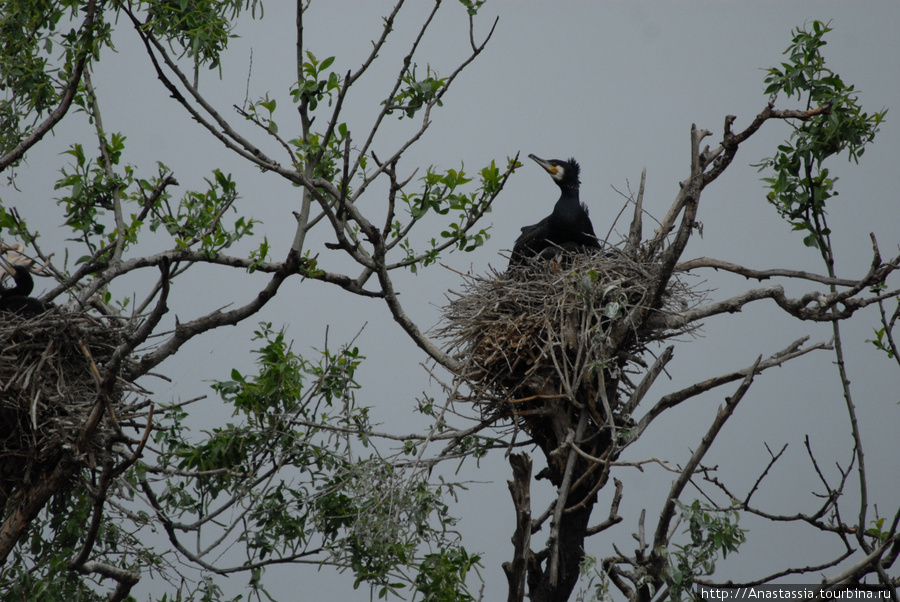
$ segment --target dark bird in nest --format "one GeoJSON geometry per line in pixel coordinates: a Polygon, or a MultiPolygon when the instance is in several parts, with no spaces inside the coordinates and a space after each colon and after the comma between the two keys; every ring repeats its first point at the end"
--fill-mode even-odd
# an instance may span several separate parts
{"type": "Polygon", "coordinates": [[[0,268],[11,274],[15,285],[11,287],[4,287],[0,284],[0,312],[11,312],[29,315],[37,315],[47,310],[51,305],[34,298],[29,297],[34,288],[34,281],[30,270],[25,266],[11,263],[2,258],[0,268]]]}
{"type": "Polygon", "coordinates": [[[11,287],[4,287],[0,288],[0,298],[5,299],[17,297],[27,297],[34,290],[34,281],[30,272],[25,266],[10,264],[4,261],[6,270],[12,270],[11,272],[15,285],[11,287]]]}
{"type": "Polygon", "coordinates": [[[555,255],[559,251],[577,251],[587,248],[600,248],[586,207],[579,199],[580,180],[579,179],[580,167],[574,158],[567,160],[543,160],[532,154],[528,156],[549,173],[560,189],[561,195],[550,215],[534,225],[523,227],[520,235],[515,242],[510,261],[510,266],[523,265],[530,258],[538,256],[543,258],[555,255]]]}

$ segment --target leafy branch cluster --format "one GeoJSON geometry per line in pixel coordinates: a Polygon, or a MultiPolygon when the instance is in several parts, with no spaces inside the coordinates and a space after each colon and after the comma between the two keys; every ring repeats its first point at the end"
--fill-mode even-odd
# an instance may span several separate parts
{"type": "Polygon", "coordinates": [[[725,560],[729,552],[736,553],[746,537],[745,531],[738,527],[739,515],[737,511],[721,511],[702,506],[699,500],[694,500],[689,506],[679,502],[680,520],[687,523],[686,531],[690,536],[690,542],[682,545],[674,543],[670,548],[661,550],[661,555],[665,564],[662,576],[669,589],[669,595],[673,601],[681,601],[686,594],[690,594],[695,578],[715,574],[715,563],[720,552],[725,560]]]}
{"type": "MultiPolygon", "coordinates": [[[[136,382],[198,335],[254,317],[289,277],[316,279],[361,296],[383,298],[396,319],[425,350],[449,363],[404,313],[390,273],[429,266],[446,250],[472,251],[487,239],[487,228],[479,222],[518,164],[513,159],[501,170],[492,162],[481,171],[479,188],[464,171],[424,166],[424,176],[413,184],[418,161],[407,176],[399,176],[408,148],[423,136],[450,85],[488,42],[475,43],[473,19],[469,33],[470,55],[445,77],[416,75],[416,55],[441,3],[435,2],[385,94],[374,123],[353,125],[341,116],[345,99],[387,46],[402,0],[393,9],[358,69],[339,74],[334,57],[320,59],[303,44],[303,24],[309,5],[297,4],[297,81],[286,90],[297,110],[286,117],[269,93],[236,109],[237,121],[223,114],[200,91],[201,67],[217,70],[242,12],[263,13],[258,1],[200,2],[91,2],[3,4],[4,38],[17,43],[3,48],[7,114],[0,169],[11,169],[75,105],[94,128],[99,149],[93,158],[80,141],[69,148],[57,187],[63,220],[71,235],[74,263],[58,264],[29,225],[27,212],[0,206],[4,238],[15,236],[28,246],[28,255],[58,282],[43,299],[117,317],[133,330],[116,355],[133,354],[134,362],[100,367],[101,382],[136,382]],[[288,183],[298,192],[295,204],[283,211],[297,223],[292,240],[256,240],[255,222],[240,207],[239,182],[223,167],[206,177],[206,187],[175,197],[176,173],[160,159],[149,173],[130,163],[126,136],[104,125],[103,98],[90,81],[101,55],[112,48],[113,30],[130,23],[162,85],[186,113],[237,157],[288,183]],[[229,308],[207,307],[189,321],[167,321],[171,289],[192,290],[185,273],[203,266],[268,274],[267,284],[229,308]],[[398,105],[403,116],[420,120],[412,138],[378,158],[379,134],[398,105]],[[112,291],[122,276],[148,273],[149,290],[132,304],[130,291],[115,303],[112,291]],[[415,243],[411,233],[429,215],[443,234],[415,243]],[[332,239],[321,248],[310,247],[306,235],[315,228],[330,230],[332,239]],[[387,181],[387,204],[368,202],[376,181],[387,181]],[[147,253],[149,233],[166,233],[169,243],[153,252],[147,253]],[[329,265],[344,265],[349,257],[357,273],[328,270],[329,265]],[[265,133],[265,145],[250,143],[247,130],[265,133]],[[57,33],[55,23],[73,23],[70,33],[57,33]],[[72,50],[61,54],[50,51],[65,41],[72,50]]],[[[96,520],[65,523],[67,537],[58,548],[33,548],[30,561],[22,556],[16,533],[2,540],[2,557],[17,560],[0,568],[3,582],[22,584],[4,593],[17,598],[39,592],[60,599],[94,599],[106,578],[117,583],[109,599],[123,600],[145,570],[179,582],[184,577],[189,594],[213,598],[222,594],[207,577],[182,576],[184,562],[208,575],[250,574],[254,595],[265,597],[262,575],[271,563],[329,564],[355,572],[358,581],[385,593],[408,589],[436,599],[465,593],[464,580],[479,559],[460,546],[445,499],[457,485],[429,483],[427,466],[401,468],[395,455],[408,456],[417,438],[372,432],[366,409],[356,406],[354,373],[361,357],[351,346],[311,361],[293,353],[281,334],[264,325],[257,334],[263,342],[259,377],[238,374],[214,387],[224,402],[234,406],[236,420],[198,435],[183,427],[191,402],[163,404],[163,410],[148,414],[154,436],[139,446],[140,461],[122,475],[105,481],[94,467],[73,468],[70,487],[31,520],[35,539],[66,509],[74,516],[96,515],[96,520]],[[161,528],[172,549],[163,553],[143,546],[143,532],[161,528]],[[234,565],[220,565],[220,553],[237,544],[246,556],[234,565]],[[378,443],[400,444],[401,450],[382,457],[378,443]],[[63,579],[49,578],[62,561],[72,569],[63,579]]],[[[12,492],[3,510],[5,522],[31,492],[12,492]]],[[[123,441],[134,442],[129,425],[114,425],[123,441]]]]}
{"type": "Polygon", "coordinates": [[[335,353],[325,348],[316,363],[293,354],[283,332],[272,332],[271,325],[262,324],[255,337],[264,343],[258,351],[259,374],[250,378],[234,370],[230,381],[216,382],[214,388],[240,420],[210,430],[198,439],[182,426],[186,415],[184,407],[169,410],[155,435],[157,463],[143,466],[141,477],[130,485],[134,495],[153,508],[157,516],[144,522],[148,527],[160,520],[173,547],[198,565],[222,574],[251,569],[261,575],[268,562],[324,563],[353,570],[357,585],[365,582],[380,589],[382,595],[405,588],[399,567],[417,568],[416,552],[423,538],[448,553],[460,549],[443,496],[452,486],[433,486],[423,481],[402,482],[403,474],[395,470],[388,459],[365,454],[374,435],[366,409],[355,404],[355,373],[363,358],[356,347],[343,347],[335,353]],[[232,567],[213,567],[212,560],[237,541],[247,550],[243,564],[232,567]],[[213,541],[204,547],[193,546],[191,541],[213,541]]]}
{"type": "Polygon", "coordinates": [[[847,159],[857,162],[874,138],[887,113],[886,109],[870,115],[863,111],[854,86],[845,84],[840,76],[827,67],[821,49],[826,43],[824,37],[832,29],[819,21],[813,21],[811,31],[797,29],[792,44],[785,52],[790,58],[778,68],[770,68],[765,79],[767,95],[781,95],[806,101],[806,110],[819,109],[816,113],[793,129],[790,140],[778,146],[778,155],[762,160],[759,168],[773,170],[778,176],[764,178],[770,189],[767,198],[794,229],[807,232],[803,244],[822,249],[829,246],[827,238],[831,232],[825,220],[825,204],[836,192],[834,186],[836,180],[823,165],[826,160],[846,152],[847,159]]]}

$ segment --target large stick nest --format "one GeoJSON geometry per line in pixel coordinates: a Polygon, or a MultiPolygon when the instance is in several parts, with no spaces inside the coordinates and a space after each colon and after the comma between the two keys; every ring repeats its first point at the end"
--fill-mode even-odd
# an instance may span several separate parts
{"type": "Polygon", "coordinates": [[[126,405],[125,398],[130,386],[118,380],[110,393],[101,391],[102,370],[124,337],[122,322],[111,322],[80,313],[68,313],[55,308],[36,316],[29,317],[0,311],[0,495],[7,496],[15,489],[35,483],[53,469],[64,455],[84,466],[94,466],[101,462],[100,456],[107,454],[115,435],[114,429],[119,421],[130,419],[136,408],[126,405]],[[90,424],[92,416],[97,423],[85,441],[86,425],[90,424]],[[96,420],[109,415],[109,420],[96,420]]]}
{"type": "MultiPolygon", "coordinates": [[[[462,292],[452,292],[436,334],[448,340],[447,350],[461,360],[464,366],[458,375],[468,389],[458,397],[479,404],[488,416],[513,416],[530,432],[547,414],[546,400],[568,400],[591,407],[603,406],[597,419],[606,422],[610,413],[617,414],[616,402],[636,387],[628,376],[646,367],[642,358],[649,343],[682,334],[687,330],[646,331],[628,323],[635,309],[651,303],[659,273],[658,262],[636,259],[631,254],[609,247],[594,253],[561,253],[551,260],[530,262],[503,272],[493,270],[485,276],[466,275],[462,292]]],[[[660,306],[650,311],[682,311],[697,304],[702,296],[677,279],[671,279],[660,306]]]]}

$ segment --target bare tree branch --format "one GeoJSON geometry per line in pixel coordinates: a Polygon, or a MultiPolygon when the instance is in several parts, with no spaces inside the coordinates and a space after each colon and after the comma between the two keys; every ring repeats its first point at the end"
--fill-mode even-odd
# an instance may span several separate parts
{"type": "Polygon", "coordinates": [[[802,271],[783,269],[755,270],[726,261],[713,258],[703,257],[676,264],[676,271],[689,271],[699,268],[709,268],[736,273],[749,279],[764,280],[780,277],[799,279],[822,283],[848,287],[857,285],[858,281],[845,279],[835,279],[813,273],[802,271]]]}
{"type": "Polygon", "coordinates": [[[633,438],[637,439],[655,418],[668,409],[674,407],[686,400],[725,384],[746,378],[751,375],[751,367],[758,373],[775,366],[779,366],[788,361],[816,350],[829,348],[829,343],[821,342],[802,348],[808,337],[804,337],[792,343],[787,347],[749,368],[705,380],[675,392],[665,395],[638,421],[633,430],[633,438]]]}
{"type": "Polygon", "coordinates": [[[726,399],[725,407],[720,407],[714,421],[687,463],[679,476],[673,483],[667,496],[654,536],[653,549],[657,550],[668,545],[668,535],[670,523],[675,511],[675,502],[680,496],[684,488],[692,477],[696,469],[727,420],[730,418],[737,406],[752,383],[763,357],[759,356],[755,362],[747,371],[746,377],[733,395],[726,399]]]}

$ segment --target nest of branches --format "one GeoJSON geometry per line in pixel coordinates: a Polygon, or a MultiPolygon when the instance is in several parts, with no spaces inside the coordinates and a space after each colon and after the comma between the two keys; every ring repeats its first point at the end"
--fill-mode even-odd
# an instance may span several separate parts
{"type": "Polygon", "coordinates": [[[697,304],[703,297],[676,278],[671,279],[660,301],[653,306],[660,268],[657,258],[645,259],[642,254],[610,247],[591,253],[560,253],[552,259],[535,261],[500,272],[494,270],[485,276],[466,275],[462,292],[452,292],[437,334],[449,341],[448,351],[460,359],[464,365],[456,377],[466,384],[460,398],[480,405],[486,417],[509,417],[532,436],[545,429],[554,416],[572,405],[587,409],[597,427],[609,424],[626,425],[630,420],[627,399],[637,386],[632,377],[647,368],[643,358],[648,344],[688,332],[684,330],[648,330],[634,323],[634,317],[646,309],[653,312],[682,311],[697,304]]]}
{"type": "Polygon", "coordinates": [[[38,483],[65,458],[80,466],[96,466],[102,462],[116,436],[115,427],[119,420],[128,419],[135,409],[124,405],[127,389],[125,383],[119,383],[103,391],[100,367],[105,366],[124,337],[123,326],[82,313],[68,313],[54,308],[34,317],[0,312],[0,499],[4,499],[17,489],[38,483]]]}

